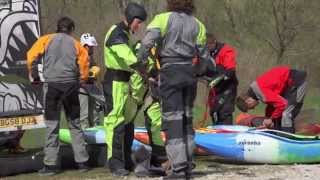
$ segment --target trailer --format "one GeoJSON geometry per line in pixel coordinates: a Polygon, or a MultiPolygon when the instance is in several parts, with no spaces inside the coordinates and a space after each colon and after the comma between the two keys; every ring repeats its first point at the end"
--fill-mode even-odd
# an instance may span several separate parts
{"type": "Polygon", "coordinates": [[[26,54],[28,50],[40,35],[40,15],[39,0],[2,0],[0,3],[0,132],[7,132],[30,129],[41,128],[45,127],[43,117],[42,89],[41,84],[31,84],[29,80],[26,64],[26,54]]]}
{"type": "MultiPolygon", "coordinates": [[[[41,128],[45,127],[43,112],[42,89],[42,85],[30,83],[26,64],[26,54],[28,50],[38,38],[40,34],[40,9],[39,0],[1,0],[0,3],[0,150],[6,149],[10,141],[17,140],[17,132],[21,132],[25,130],[41,128]]],[[[36,153],[32,151],[24,154],[13,155],[0,153],[0,177],[6,175],[19,173],[37,169],[42,166],[42,162],[41,158],[34,158],[35,154],[39,154],[38,149],[36,153]]]]}

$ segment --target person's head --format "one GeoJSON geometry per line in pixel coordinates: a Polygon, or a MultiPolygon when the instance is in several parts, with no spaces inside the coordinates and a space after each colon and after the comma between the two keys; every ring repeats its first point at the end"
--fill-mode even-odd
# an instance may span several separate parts
{"type": "Polygon", "coordinates": [[[130,30],[134,33],[138,31],[140,28],[142,24],[147,18],[147,13],[144,7],[144,6],[141,5],[137,3],[131,2],[130,2],[126,8],[125,11],[125,15],[126,21],[130,30]]]}
{"type": "Polygon", "coordinates": [[[242,94],[236,98],[236,105],[240,111],[245,112],[246,112],[251,109],[254,109],[259,103],[259,101],[252,97],[247,94],[249,93],[246,93],[242,94]]]}
{"type": "Polygon", "coordinates": [[[187,14],[192,14],[194,12],[195,8],[193,0],[167,0],[167,7],[168,11],[183,12],[187,14]]]}
{"type": "Polygon", "coordinates": [[[73,20],[68,17],[63,17],[59,19],[57,23],[57,31],[55,32],[59,33],[63,33],[70,34],[75,30],[75,25],[73,20]]]}
{"type": "Polygon", "coordinates": [[[216,48],[217,42],[217,40],[214,34],[210,33],[207,33],[206,36],[207,36],[207,40],[206,44],[208,49],[210,50],[208,51],[211,51],[216,48]]]}
{"type": "Polygon", "coordinates": [[[98,44],[94,36],[89,33],[85,33],[81,35],[80,40],[81,45],[87,49],[88,50],[88,54],[91,55],[94,53],[94,47],[98,46],[98,44]]]}

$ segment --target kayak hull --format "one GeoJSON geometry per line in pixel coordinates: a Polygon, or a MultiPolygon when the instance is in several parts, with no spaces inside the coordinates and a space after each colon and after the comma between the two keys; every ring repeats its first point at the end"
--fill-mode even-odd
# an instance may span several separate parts
{"type": "MultiPolygon", "coordinates": [[[[197,153],[203,155],[214,155],[237,161],[248,163],[288,164],[297,163],[315,163],[320,162],[320,141],[317,137],[305,136],[299,136],[272,130],[255,130],[250,128],[238,127],[228,127],[222,126],[220,132],[219,127],[210,127],[206,129],[196,130],[195,137],[195,142],[197,146],[197,153]]],[[[85,130],[85,136],[88,144],[105,144],[104,128],[99,127],[85,130]]],[[[133,143],[133,151],[143,145],[149,149],[147,135],[145,128],[135,128],[135,139],[133,143]]],[[[71,141],[69,131],[65,129],[60,129],[60,140],[69,144],[71,141]]]]}
{"type": "Polygon", "coordinates": [[[300,163],[313,163],[320,162],[320,140],[295,140],[261,131],[249,131],[247,132],[220,134],[208,134],[200,133],[196,134],[195,139],[196,144],[212,154],[237,161],[251,163],[285,164],[300,163]]]}

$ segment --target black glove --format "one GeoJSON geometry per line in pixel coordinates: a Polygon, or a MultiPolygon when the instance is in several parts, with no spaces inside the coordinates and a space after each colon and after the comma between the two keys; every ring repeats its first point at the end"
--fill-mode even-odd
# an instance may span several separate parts
{"type": "Polygon", "coordinates": [[[38,63],[39,65],[41,61],[38,59],[32,62],[31,71],[31,76],[33,80],[34,83],[41,82],[39,74],[38,63]]]}
{"type": "Polygon", "coordinates": [[[89,75],[87,82],[85,83],[90,84],[94,84],[94,83],[96,79],[94,77],[90,76],[89,75]]]}
{"type": "Polygon", "coordinates": [[[148,80],[149,76],[147,71],[147,67],[145,63],[144,65],[142,62],[138,62],[134,64],[130,66],[130,67],[139,73],[146,83],[148,80]]]}
{"type": "Polygon", "coordinates": [[[221,75],[220,75],[216,77],[210,81],[209,86],[211,88],[216,87],[221,81],[226,80],[229,78],[223,74],[221,75]]]}

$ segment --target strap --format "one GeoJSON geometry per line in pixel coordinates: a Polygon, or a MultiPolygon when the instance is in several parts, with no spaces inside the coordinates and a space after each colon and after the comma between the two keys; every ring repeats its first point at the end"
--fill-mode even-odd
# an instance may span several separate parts
{"type": "Polygon", "coordinates": [[[113,69],[107,68],[106,73],[107,76],[111,76],[113,80],[117,81],[128,82],[129,82],[131,74],[131,72],[120,70],[113,69]]]}

